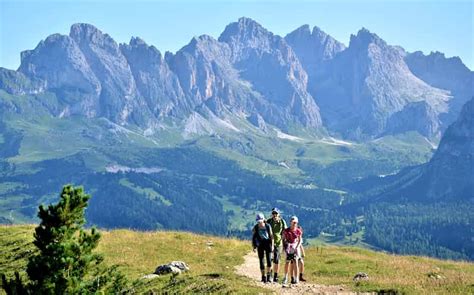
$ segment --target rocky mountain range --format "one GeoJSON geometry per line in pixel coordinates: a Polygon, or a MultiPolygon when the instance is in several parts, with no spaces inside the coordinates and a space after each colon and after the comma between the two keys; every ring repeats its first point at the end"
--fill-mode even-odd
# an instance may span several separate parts
{"type": "Polygon", "coordinates": [[[316,27],[311,31],[308,25],[300,27],[283,38],[270,32],[252,19],[242,18],[228,25],[218,39],[205,35],[194,38],[175,54],[168,52],[163,56],[158,49],[135,36],[128,44],[117,44],[112,37],[89,24],[74,24],[68,35],[54,34],[41,41],[35,49],[22,52],[20,66],[17,71],[0,68],[0,87],[11,94],[54,93],[59,100],[47,109],[54,116],[69,116],[104,117],[120,125],[132,124],[150,132],[162,127],[164,122],[194,122],[197,117],[205,121],[215,117],[223,119],[234,117],[245,119],[264,132],[268,124],[288,132],[300,128],[312,132],[325,130],[334,135],[360,140],[409,131],[416,131],[429,138],[438,138],[447,125],[457,117],[461,105],[473,95],[474,74],[457,58],[446,58],[439,52],[426,56],[419,52],[407,53],[401,47],[389,45],[379,37],[365,29],[352,36],[347,47],[316,27]]]}

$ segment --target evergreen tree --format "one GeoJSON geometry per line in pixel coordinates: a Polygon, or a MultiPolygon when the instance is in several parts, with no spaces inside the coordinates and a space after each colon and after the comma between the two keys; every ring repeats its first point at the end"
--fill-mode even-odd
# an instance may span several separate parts
{"type": "Polygon", "coordinates": [[[80,294],[93,293],[103,290],[115,293],[122,291],[126,283],[124,277],[117,271],[116,267],[108,268],[101,267],[103,257],[99,254],[93,253],[93,249],[97,246],[100,238],[99,232],[93,227],[89,232],[83,229],[85,222],[84,211],[87,206],[90,195],[84,193],[83,188],[65,185],[61,193],[59,202],[46,208],[40,205],[38,215],[41,221],[34,234],[34,244],[38,249],[38,254],[30,258],[26,271],[30,281],[26,286],[16,273],[14,280],[9,281],[2,275],[3,286],[6,292],[10,294],[20,293],[41,294],[80,294]]]}

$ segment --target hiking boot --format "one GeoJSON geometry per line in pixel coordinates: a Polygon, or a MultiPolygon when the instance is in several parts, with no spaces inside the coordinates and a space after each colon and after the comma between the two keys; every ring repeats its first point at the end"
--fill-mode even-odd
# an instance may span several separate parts
{"type": "Polygon", "coordinates": [[[300,276],[299,281],[304,282],[306,282],[306,280],[303,275],[304,274],[300,274],[300,276]]]}
{"type": "Polygon", "coordinates": [[[273,282],[278,283],[279,279],[278,276],[275,276],[273,280],[273,282]]]}
{"type": "Polygon", "coordinates": [[[267,281],[267,280],[266,276],[262,276],[261,282],[266,283],[267,281]]]}
{"type": "Polygon", "coordinates": [[[296,284],[296,281],[293,276],[291,279],[291,284],[296,284]]]}
{"type": "Polygon", "coordinates": [[[266,282],[269,283],[271,283],[271,274],[267,274],[266,278],[266,282]]]}
{"type": "Polygon", "coordinates": [[[283,280],[282,284],[285,285],[287,285],[288,281],[287,277],[286,276],[283,280]]]}

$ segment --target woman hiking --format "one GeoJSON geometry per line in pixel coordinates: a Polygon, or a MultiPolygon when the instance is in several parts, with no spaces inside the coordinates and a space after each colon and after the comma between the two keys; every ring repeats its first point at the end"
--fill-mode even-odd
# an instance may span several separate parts
{"type": "Polygon", "coordinates": [[[279,263],[281,255],[282,239],[283,232],[287,227],[285,220],[281,218],[279,208],[272,208],[272,217],[267,220],[267,223],[271,226],[273,234],[274,241],[273,254],[273,269],[274,273],[273,282],[278,282],[279,263]]]}
{"type": "Polygon", "coordinates": [[[286,285],[288,280],[288,271],[291,275],[291,284],[297,284],[299,280],[298,267],[298,250],[301,244],[301,239],[302,233],[298,226],[298,219],[296,216],[292,216],[290,220],[290,227],[284,230],[283,235],[283,245],[286,254],[285,273],[283,281],[283,285],[286,285]]]}
{"type": "Polygon", "coordinates": [[[253,234],[252,238],[253,250],[258,252],[259,261],[262,278],[263,283],[271,282],[271,269],[272,265],[271,256],[272,250],[274,246],[273,241],[273,235],[272,230],[270,225],[265,222],[264,214],[260,213],[256,217],[257,224],[253,227],[253,234]],[[264,258],[266,259],[267,271],[265,274],[265,268],[264,258]]]}

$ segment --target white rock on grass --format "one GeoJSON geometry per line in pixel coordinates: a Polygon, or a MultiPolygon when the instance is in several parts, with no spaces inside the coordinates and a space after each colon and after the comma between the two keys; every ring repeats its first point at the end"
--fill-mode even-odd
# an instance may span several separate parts
{"type": "Polygon", "coordinates": [[[159,275],[169,274],[170,273],[175,274],[179,274],[183,272],[189,271],[189,267],[185,262],[181,261],[172,261],[170,263],[158,266],[155,271],[154,274],[159,275]]]}

